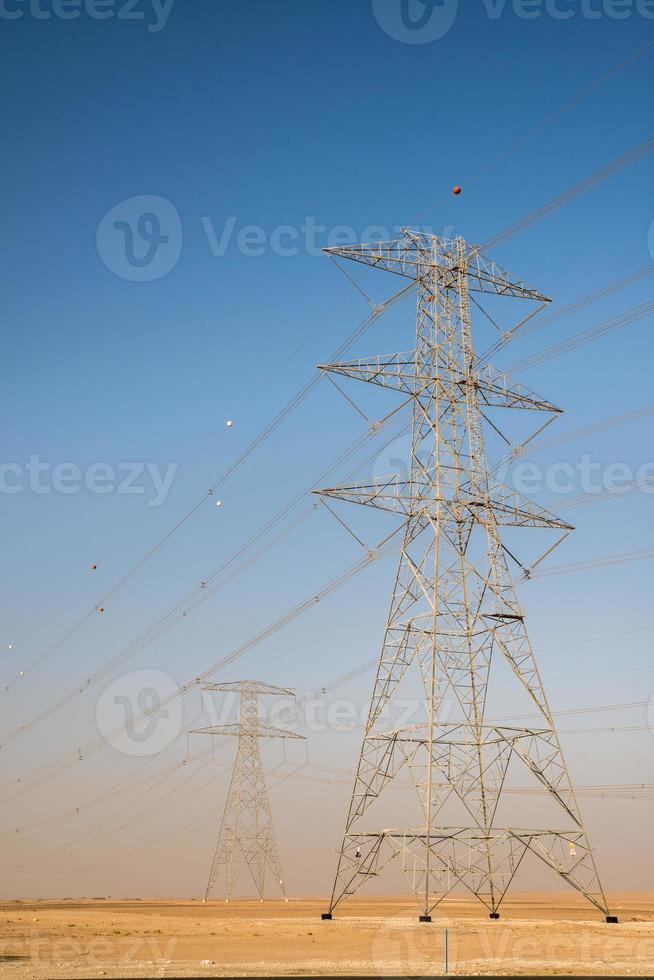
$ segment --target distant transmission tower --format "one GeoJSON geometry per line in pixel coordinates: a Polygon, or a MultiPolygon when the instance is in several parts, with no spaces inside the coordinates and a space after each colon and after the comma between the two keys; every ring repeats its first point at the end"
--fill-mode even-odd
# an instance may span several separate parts
{"type": "Polygon", "coordinates": [[[230,683],[202,685],[205,692],[240,692],[240,711],[238,723],[196,729],[191,734],[235,736],[239,739],[237,753],[212,865],[205,893],[207,899],[221,873],[225,875],[225,896],[228,901],[232,898],[234,887],[242,870],[247,868],[253,880],[260,899],[263,900],[266,874],[269,870],[285,897],[285,888],[277,848],[269,800],[260,753],[259,739],[272,738],[305,739],[299,735],[259,721],[258,695],[279,695],[294,696],[294,691],[255,681],[239,681],[230,683]]]}
{"type": "Polygon", "coordinates": [[[488,315],[470,293],[529,299],[544,305],[548,299],[516,280],[460,237],[450,241],[405,230],[398,241],[329,248],[326,252],[414,280],[417,287],[416,347],[407,353],[322,366],[326,370],[400,391],[413,405],[409,478],[395,476],[315,492],[400,514],[407,522],[330,904],[324,918],[399,857],[420,903],[421,921],[431,921],[431,912],[459,882],[485,904],[493,920],[526,852],[532,852],[612,921],[587,837],[516,597],[499,528],[506,526],[561,529],[564,536],[572,527],[493,478],[488,465],[481,421],[488,407],[531,409],[555,415],[559,410],[474,355],[469,301],[488,315]],[[496,815],[511,759],[535,776],[543,793],[554,802],[553,826],[525,827],[507,820],[508,799],[504,795],[501,821],[496,815]],[[499,659],[510,667],[509,676],[528,695],[540,721],[526,730],[485,719],[491,664],[499,659]],[[401,771],[408,772],[417,792],[415,826],[375,827],[369,809],[401,771]],[[385,730],[381,718],[412,669],[427,719],[411,727],[385,730]]]}

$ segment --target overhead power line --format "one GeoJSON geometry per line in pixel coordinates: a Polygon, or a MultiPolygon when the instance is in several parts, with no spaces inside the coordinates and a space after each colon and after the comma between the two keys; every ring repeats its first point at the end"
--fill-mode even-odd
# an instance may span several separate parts
{"type": "Polygon", "coordinates": [[[556,565],[537,570],[529,577],[538,578],[551,575],[564,574],[617,564],[626,563],[654,558],[654,548],[650,548],[590,559],[562,565],[556,565]]]}
{"type": "MultiPolygon", "coordinates": [[[[302,402],[319,382],[322,375],[318,373],[308,380],[240,455],[214,482],[207,492],[200,497],[179,519],[85,614],[29,665],[30,670],[42,663],[61,648],[96,614],[99,607],[103,608],[167,543],[215,494],[216,490],[225,483],[302,402]]],[[[567,191],[551,202],[538,209],[486,242],[484,247],[489,248],[511,237],[557,208],[609,177],[654,147],[654,136],[567,191]]],[[[412,288],[414,284],[410,282],[385,302],[372,308],[369,314],[354,332],[331,357],[331,362],[337,361],[359,338],[383,311],[412,288]]]]}
{"type": "MultiPolygon", "coordinates": [[[[105,608],[110,601],[203,507],[206,503],[214,498],[217,490],[230,479],[258,448],[299,406],[321,381],[323,372],[316,372],[296,393],[243,451],[196,501],[136,563],[78,620],[41,654],[29,664],[26,673],[39,666],[60,649],[97,613],[98,608],[105,608]]],[[[361,337],[382,312],[395,302],[411,288],[411,284],[399,290],[383,303],[374,307],[353,333],[335,351],[333,358],[338,359],[361,337]]]]}
{"type": "Polygon", "coordinates": [[[613,176],[621,170],[635,162],[654,148],[654,136],[645,140],[608,164],[604,167],[585,178],[541,207],[515,222],[504,230],[486,241],[482,247],[485,251],[496,247],[531,225],[552,213],[582,194],[613,176]]]}
{"type": "MultiPolygon", "coordinates": [[[[592,494],[583,494],[564,503],[561,509],[566,506],[572,508],[605,499],[641,488],[650,486],[650,481],[634,481],[615,490],[607,490],[592,494]]],[[[70,694],[34,718],[8,733],[4,744],[8,744],[24,732],[49,716],[85,689],[76,687],[70,694]]],[[[632,560],[641,560],[651,556],[648,548],[637,552],[598,557],[578,565],[579,569],[626,562],[632,560]]],[[[159,635],[156,631],[162,621],[168,618],[168,613],[125,649],[118,657],[133,653],[150,638],[159,635]]],[[[367,662],[351,671],[344,677],[329,685],[330,690],[365,673],[376,665],[376,659],[367,662]]],[[[559,567],[561,572],[577,570],[577,564],[559,567]]],[[[531,577],[549,574],[546,570],[531,572],[531,577]]],[[[212,590],[210,590],[198,599],[196,605],[206,600],[212,590]]],[[[187,597],[173,608],[178,614],[187,597]]],[[[305,518],[311,511],[306,511],[294,524],[305,518]]],[[[290,622],[300,614],[292,611],[290,622]]],[[[102,676],[110,669],[110,665],[105,665],[102,676]]],[[[115,658],[110,663],[112,667],[119,661],[115,658]]],[[[629,413],[630,418],[638,413],[629,413]]],[[[248,561],[257,560],[255,556],[248,561]]]]}
{"type": "Polygon", "coordinates": [[[522,338],[540,330],[597,302],[654,274],[654,263],[650,262],[640,269],[611,283],[601,287],[556,310],[544,315],[538,316],[527,326],[519,325],[504,332],[482,355],[481,360],[485,363],[517,336],[522,338]]]}
{"type": "MultiPolygon", "coordinates": [[[[332,354],[332,360],[336,361],[342,354],[360,335],[369,325],[370,320],[379,313],[382,307],[375,307],[372,311],[370,315],[361,325],[357,330],[333,356],[332,354]]],[[[213,485],[216,487],[233,472],[235,467],[239,466],[245,459],[250,451],[253,451],[260,443],[262,437],[264,437],[262,433],[254,442],[235,462],[218,481],[213,485]]],[[[286,416],[287,410],[292,411],[291,405],[295,405],[295,401],[297,397],[302,395],[306,387],[306,385],[291,401],[264,431],[264,433],[268,433],[273,430],[276,425],[281,423],[286,416]]],[[[119,588],[141,567],[144,562],[142,559],[132,570],[117,583],[117,587],[119,588]]],[[[399,291],[385,303],[386,307],[389,303],[393,302],[410,289],[411,289],[413,284],[409,283],[410,284],[399,291]]],[[[64,642],[89,618],[92,613],[91,613],[78,622],[78,624],[64,636],[64,642]]],[[[165,537],[167,541],[171,532],[175,533],[178,528],[186,521],[187,517],[185,515],[165,537]]],[[[624,165],[629,161],[636,158],[633,151],[631,153],[624,156],[624,158],[620,158],[623,162],[619,165],[624,165]]],[[[547,207],[539,210],[536,216],[537,217],[529,216],[529,224],[533,220],[537,220],[539,216],[541,216],[547,213],[547,207]]],[[[593,179],[589,182],[585,182],[583,187],[576,185],[575,193],[581,193],[582,190],[589,186],[593,186],[593,179]]],[[[517,224],[513,230],[508,230],[501,234],[506,238],[510,234],[515,234],[521,229],[517,224]]],[[[159,543],[147,553],[146,562],[153,553],[161,547],[163,543],[159,543]]],[[[614,164],[609,168],[605,168],[605,172],[611,169],[611,172],[616,172],[620,167],[616,165],[621,161],[614,161],[614,164]]],[[[36,663],[40,662],[53,651],[52,648],[34,662],[31,667],[34,667],[36,663]]],[[[317,383],[318,379],[316,377],[306,384],[317,383]]],[[[57,650],[61,644],[60,640],[53,646],[57,650]]],[[[199,506],[205,500],[205,496],[198,503],[199,506]]],[[[113,591],[107,595],[115,594],[115,591],[113,591]]],[[[189,511],[187,516],[191,516],[191,511],[189,511]]],[[[209,493],[210,495],[212,492],[211,487],[209,493]]],[[[591,175],[591,177],[595,177],[598,175],[591,175]]],[[[166,543],[163,538],[161,542],[166,543]]],[[[605,175],[608,176],[608,171],[605,175]]]]}
{"type": "MultiPolygon", "coordinates": [[[[575,107],[600,88],[610,79],[651,50],[654,45],[654,38],[650,38],[644,45],[640,46],[625,59],[603,74],[590,85],[585,87],[571,99],[559,108],[545,117],[535,126],[510,144],[496,156],[470,176],[466,178],[464,182],[466,186],[472,185],[494,169],[500,163],[504,161],[517,150],[542,133],[566,113],[575,107]]],[[[445,202],[446,198],[442,198],[431,206],[430,210],[445,202]]]]}
{"type": "Polygon", "coordinates": [[[648,301],[613,317],[599,324],[536,353],[511,364],[507,369],[507,373],[516,373],[524,371],[550,360],[562,353],[572,350],[641,319],[650,314],[654,311],[654,301],[648,301]]]}
{"type": "MultiPolygon", "coordinates": [[[[51,779],[63,772],[80,760],[94,754],[121,735],[132,730],[144,720],[172,703],[189,690],[193,689],[199,681],[208,680],[218,671],[230,665],[307,611],[342,587],[377,560],[391,553],[394,548],[402,528],[400,526],[387,536],[370,552],[330,580],[321,588],[312,592],[284,614],[258,632],[249,640],[234,649],[200,674],[179,687],[177,691],[160,701],[149,710],[141,713],[126,725],[120,726],[114,731],[89,743],[51,763],[41,767],[25,780],[22,776],[14,786],[18,787],[3,803],[22,795],[36,785],[51,779]]],[[[8,789],[11,783],[3,787],[8,789]]]]}
{"type": "MultiPolygon", "coordinates": [[[[286,517],[309,495],[315,483],[329,475],[354,455],[369,440],[381,431],[381,427],[373,427],[358,437],[351,446],[326,468],[322,470],[321,475],[287,504],[241,547],[180,599],[154,622],[100,667],[91,672],[63,696],[31,718],[26,720],[3,736],[1,745],[5,747],[87,691],[151,642],[197,609],[199,605],[222,589],[253,564],[315,512],[317,504],[312,503],[288,524],[266,541],[262,548],[245,558],[243,557],[286,517]]],[[[352,476],[372,459],[398,436],[397,432],[385,440],[375,451],[354,469],[352,476]]]]}

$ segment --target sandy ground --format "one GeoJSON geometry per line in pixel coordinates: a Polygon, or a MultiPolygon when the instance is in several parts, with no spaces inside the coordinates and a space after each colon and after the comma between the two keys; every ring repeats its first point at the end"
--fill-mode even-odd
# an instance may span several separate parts
{"type": "Polygon", "coordinates": [[[386,899],[350,900],[331,922],[319,919],[326,903],[316,899],[233,903],[180,900],[105,900],[0,901],[0,976],[9,980],[51,977],[60,978],[286,975],[290,976],[327,974],[417,976],[443,974],[445,926],[448,930],[450,973],[474,975],[547,974],[654,975],[654,893],[610,895],[611,908],[620,916],[620,925],[610,925],[574,895],[533,894],[518,894],[505,902],[500,922],[489,921],[482,906],[464,898],[444,902],[432,924],[419,924],[412,903],[386,899]]]}

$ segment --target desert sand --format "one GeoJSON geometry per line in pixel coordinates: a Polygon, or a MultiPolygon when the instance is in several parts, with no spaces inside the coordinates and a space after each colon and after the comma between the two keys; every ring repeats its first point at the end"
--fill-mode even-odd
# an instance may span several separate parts
{"type": "Polygon", "coordinates": [[[8,980],[49,977],[165,977],[182,976],[319,975],[324,974],[417,976],[443,974],[445,927],[449,938],[449,966],[451,975],[576,974],[651,976],[654,972],[654,894],[610,894],[611,907],[620,917],[619,925],[609,924],[574,894],[520,893],[505,902],[500,921],[491,922],[480,905],[463,897],[450,899],[435,912],[432,924],[419,924],[414,904],[404,899],[353,899],[339,909],[332,922],[319,919],[327,904],[318,898],[283,901],[223,901],[105,899],[0,901],[0,975],[8,980]]]}

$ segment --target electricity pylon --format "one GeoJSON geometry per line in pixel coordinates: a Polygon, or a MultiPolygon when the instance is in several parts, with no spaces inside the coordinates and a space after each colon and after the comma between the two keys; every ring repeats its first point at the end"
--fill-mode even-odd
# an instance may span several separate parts
{"type": "Polygon", "coordinates": [[[270,871],[285,897],[285,888],[277,849],[270,805],[260,753],[259,739],[272,738],[305,739],[295,733],[277,728],[260,720],[258,708],[258,695],[281,695],[293,697],[295,691],[256,681],[240,681],[229,683],[203,685],[203,690],[210,692],[238,692],[240,696],[239,723],[212,726],[195,730],[190,734],[203,734],[238,737],[238,748],[216,848],[205,893],[206,901],[221,872],[225,872],[225,897],[228,902],[232,897],[234,887],[241,872],[245,867],[249,870],[260,899],[263,901],[266,873],[270,871]]]}
{"type": "Polygon", "coordinates": [[[526,631],[522,606],[518,604],[500,531],[503,526],[558,529],[565,537],[571,526],[494,479],[488,466],[482,420],[488,407],[530,409],[555,415],[561,410],[493,368],[474,354],[470,310],[471,292],[526,299],[543,305],[550,300],[511,276],[462,239],[447,240],[405,230],[398,241],[329,248],[326,252],[414,280],[417,288],[416,347],[407,353],[320,366],[325,370],[399,391],[413,404],[409,477],[392,476],[315,492],[396,513],[406,519],[401,553],[328,913],[322,915],[329,920],[335,908],[399,856],[410,875],[424,921],[458,882],[466,886],[497,920],[501,902],[526,852],[532,852],[612,921],[605,898],[526,631]],[[524,827],[496,817],[510,761],[515,760],[533,774],[555,805],[555,826],[524,827]],[[497,657],[507,663],[514,683],[526,692],[540,720],[536,726],[525,729],[485,720],[491,664],[497,657]],[[409,770],[417,795],[417,827],[370,828],[368,809],[402,770],[409,770]],[[385,731],[381,719],[411,668],[415,672],[427,722],[385,731]],[[458,810],[454,826],[447,823],[443,813],[458,810]]]}

